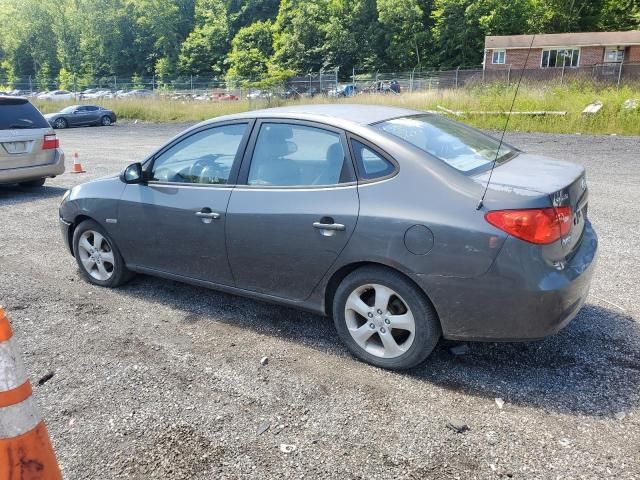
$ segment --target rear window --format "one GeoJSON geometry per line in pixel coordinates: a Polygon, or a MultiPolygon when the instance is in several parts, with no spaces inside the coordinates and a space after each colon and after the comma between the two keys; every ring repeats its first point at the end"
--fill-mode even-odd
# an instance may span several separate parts
{"type": "Polygon", "coordinates": [[[493,161],[502,162],[513,157],[518,152],[508,145],[502,144],[498,153],[499,142],[492,138],[466,126],[437,115],[416,115],[416,116],[397,118],[380,123],[375,126],[406,141],[464,173],[475,173],[484,169],[491,165],[493,161]]]}
{"type": "Polygon", "coordinates": [[[0,98],[0,130],[21,129],[36,129],[49,128],[49,125],[42,115],[32,104],[27,101],[16,99],[7,100],[0,98]]]}

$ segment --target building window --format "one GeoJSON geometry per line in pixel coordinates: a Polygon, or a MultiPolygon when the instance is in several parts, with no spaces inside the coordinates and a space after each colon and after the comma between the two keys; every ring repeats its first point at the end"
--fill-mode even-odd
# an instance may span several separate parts
{"type": "Polygon", "coordinates": [[[542,68],[566,67],[577,67],[579,64],[580,49],[564,48],[559,49],[551,49],[543,50],[542,54],[541,65],[542,68]]]}
{"type": "Polygon", "coordinates": [[[608,47],[605,49],[604,60],[605,63],[618,63],[623,62],[624,58],[624,49],[616,47],[608,47]]]}
{"type": "Polygon", "coordinates": [[[504,50],[493,50],[492,57],[492,64],[505,64],[506,55],[506,51],[504,50]]]}

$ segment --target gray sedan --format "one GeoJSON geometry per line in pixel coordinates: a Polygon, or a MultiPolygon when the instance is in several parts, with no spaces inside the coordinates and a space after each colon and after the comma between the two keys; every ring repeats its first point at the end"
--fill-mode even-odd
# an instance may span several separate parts
{"type": "Polygon", "coordinates": [[[114,112],[103,107],[92,105],[74,105],[62,109],[59,113],[46,114],[45,117],[48,122],[53,128],[60,129],[75,126],[97,126],[95,125],[109,126],[116,122],[117,118],[114,112]]]}
{"type": "Polygon", "coordinates": [[[388,107],[353,105],[315,105],[262,110],[216,118],[188,129],[140,163],[133,163],[120,174],[75,187],[65,195],[59,210],[62,234],[86,281],[109,288],[124,284],[136,271],[331,315],[341,339],[358,358],[378,366],[395,369],[409,368],[424,362],[440,338],[484,341],[537,339],[558,331],[576,315],[586,298],[594,268],[598,239],[587,217],[588,191],[583,167],[526,153],[458,123],[424,112],[388,107]],[[488,182],[486,198],[479,203],[488,182]]]}

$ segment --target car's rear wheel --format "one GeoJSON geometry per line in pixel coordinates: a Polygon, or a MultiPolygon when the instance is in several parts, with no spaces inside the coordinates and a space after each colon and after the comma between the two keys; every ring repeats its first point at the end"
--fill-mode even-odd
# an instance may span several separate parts
{"type": "Polygon", "coordinates": [[[382,267],[364,267],[353,272],[346,277],[339,286],[334,297],[333,316],[336,328],[341,338],[355,356],[376,366],[392,369],[406,369],[417,366],[424,361],[434,349],[441,335],[441,329],[436,313],[428,299],[412,282],[398,272],[382,267]]]}
{"type": "Polygon", "coordinates": [[[127,282],[134,275],[126,267],[123,259],[117,247],[112,239],[99,224],[92,220],[85,220],[76,227],[73,237],[73,251],[82,275],[88,282],[105,287],[117,287],[127,282]]]}
{"type": "Polygon", "coordinates": [[[25,187],[31,188],[36,187],[40,187],[44,185],[46,179],[44,178],[40,178],[38,179],[32,180],[18,183],[20,186],[25,187]]]}
{"type": "Polygon", "coordinates": [[[57,129],[63,129],[67,128],[68,124],[68,122],[63,118],[59,118],[55,120],[53,124],[53,127],[57,129]]]}
{"type": "Polygon", "coordinates": [[[101,119],[101,125],[104,126],[110,126],[112,123],[112,121],[110,117],[108,116],[103,116],[101,119]]]}

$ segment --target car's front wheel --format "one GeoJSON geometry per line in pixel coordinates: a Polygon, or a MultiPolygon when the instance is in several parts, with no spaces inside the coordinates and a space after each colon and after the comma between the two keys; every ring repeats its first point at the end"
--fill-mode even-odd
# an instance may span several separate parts
{"type": "Polygon", "coordinates": [[[73,251],[82,276],[91,283],[105,287],[116,287],[125,283],[132,277],[132,273],[126,267],[123,259],[113,240],[99,224],[92,220],[85,220],[76,227],[73,237],[73,251]]]}
{"type": "Polygon", "coordinates": [[[436,345],[441,335],[441,329],[435,310],[424,294],[409,280],[398,272],[382,267],[371,266],[356,270],[347,276],[340,284],[334,297],[333,316],[336,328],[341,338],[355,356],[373,365],[390,369],[406,369],[414,367],[425,361],[436,345]]]}
{"type": "Polygon", "coordinates": [[[68,124],[66,120],[63,118],[59,118],[55,120],[53,124],[53,127],[57,129],[63,129],[67,128],[68,124]]]}

